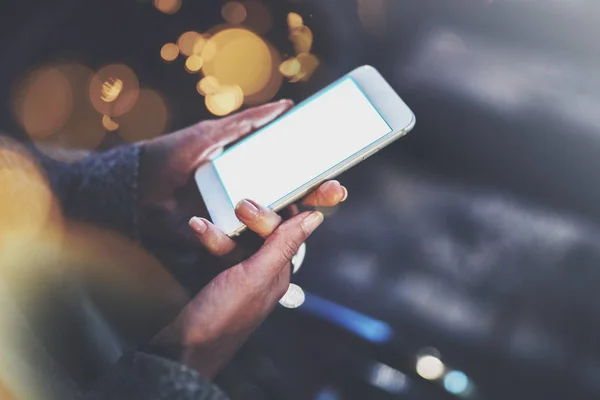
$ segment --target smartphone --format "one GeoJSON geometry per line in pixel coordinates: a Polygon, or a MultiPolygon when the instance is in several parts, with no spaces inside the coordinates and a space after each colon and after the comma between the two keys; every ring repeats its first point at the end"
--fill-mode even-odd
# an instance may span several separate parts
{"type": "Polygon", "coordinates": [[[413,113],[377,70],[368,65],[356,69],[296,106],[278,119],[237,143],[197,170],[195,178],[212,222],[230,236],[237,236],[247,228],[235,215],[235,204],[244,199],[249,199],[278,211],[307,195],[325,181],[333,178],[364,160],[410,131],[415,124],[415,117],[413,113]]]}

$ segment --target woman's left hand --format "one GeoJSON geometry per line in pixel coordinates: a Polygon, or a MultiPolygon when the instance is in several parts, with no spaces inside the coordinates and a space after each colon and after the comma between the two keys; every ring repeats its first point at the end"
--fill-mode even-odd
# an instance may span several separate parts
{"type": "MultiPolygon", "coordinates": [[[[184,242],[191,244],[197,243],[197,239],[189,227],[188,222],[192,216],[209,218],[193,176],[198,167],[223,151],[224,147],[254,132],[288,111],[294,104],[288,100],[280,101],[249,109],[222,119],[204,121],[179,131],[142,143],[143,148],[140,164],[139,189],[139,203],[141,208],[140,223],[140,231],[143,240],[148,239],[155,243],[179,246],[184,242]]],[[[325,207],[332,206],[345,199],[348,191],[336,181],[331,181],[324,184],[303,200],[303,205],[325,207]]]]}

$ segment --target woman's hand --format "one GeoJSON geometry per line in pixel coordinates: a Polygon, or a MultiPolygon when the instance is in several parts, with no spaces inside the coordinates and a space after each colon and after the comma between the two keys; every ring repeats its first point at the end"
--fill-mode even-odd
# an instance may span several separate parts
{"type": "MultiPolygon", "coordinates": [[[[177,132],[143,143],[139,177],[140,229],[143,241],[180,246],[183,241],[196,244],[196,240],[188,225],[189,220],[193,215],[209,217],[193,178],[195,170],[214,156],[222,151],[224,147],[238,140],[271,122],[291,108],[293,104],[289,99],[246,110],[222,119],[205,121],[177,132]]],[[[345,189],[335,182],[327,184],[304,200],[304,204],[311,206],[329,206],[346,196],[345,189]]]]}
{"type": "MultiPolygon", "coordinates": [[[[153,344],[164,345],[177,345],[182,347],[181,360],[207,377],[213,377],[222,369],[252,332],[268,315],[286,292],[290,282],[291,270],[291,260],[301,245],[323,221],[323,214],[317,211],[301,213],[284,222],[279,215],[267,208],[248,200],[243,200],[236,208],[236,215],[247,227],[265,239],[264,245],[253,255],[246,260],[221,273],[204,288],[186,307],[172,324],[154,338],[153,344]]],[[[236,243],[204,218],[194,218],[189,222],[200,240],[214,255],[225,255],[235,250],[236,243]]],[[[346,198],[346,190],[336,182],[328,182],[308,198],[317,205],[335,205],[346,198]]]]}
{"type": "MultiPolygon", "coordinates": [[[[181,360],[211,378],[226,364],[255,328],[264,320],[287,291],[291,276],[290,263],[300,246],[323,221],[323,215],[317,211],[300,213],[292,207],[292,217],[284,222],[281,216],[269,209],[250,200],[245,200],[236,205],[236,215],[248,228],[264,239],[264,244],[256,253],[240,263],[222,272],[197,294],[174,321],[152,340],[152,345],[182,346],[181,360]]],[[[190,180],[196,168],[226,146],[272,121],[290,108],[292,103],[287,100],[255,108],[217,121],[208,121],[153,141],[146,143],[141,173],[141,202],[156,213],[146,223],[147,235],[160,229],[159,233],[174,234],[173,230],[165,229],[167,221],[189,221],[186,231],[216,256],[225,257],[236,251],[237,243],[207,220],[205,213],[190,220],[191,212],[178,193],[190,180]]],[[[348,198],[348,191],[336,181],[328,181],[303,200],[303,204],[310,207],[323,207],[334,206],[348,198]]],[[[183,233],[177,227],[176,232],[183,233]]]]}

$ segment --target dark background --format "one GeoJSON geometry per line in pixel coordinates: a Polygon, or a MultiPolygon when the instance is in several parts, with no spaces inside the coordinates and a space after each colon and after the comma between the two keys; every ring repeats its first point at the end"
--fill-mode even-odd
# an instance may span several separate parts
{"type": "MultiPolygon", "coordinates": [[[[520,0],[373,0],[370,4],[372,27],[359,17],[356,1],[347,0],[272,1],[267,1],[275,24],[266,36],[280,51],[291,52],[285,20],[288,11],[299,12],[315,35],[314,51],[323,64],[308,83],[284,84],[277,97],[305,98],[355,67],[367,63],[379,69],[417,115],[417,126],[410,135],[341,177],[352,196],[308,243],[308,258],[295,280],[308,293],[305,305],[296,311],[278,309],[218,380],[234,399],[449,399],[441,381],[429,382],[416,375],[415,362],[422,349],[438,354],[448,367],[465,372],[475,389],[466,397],[492,399],[555,399],[597,398],[600,393],[600,300],[597,289],[600,284],[600,185],[596,184],[600,150],[599,6],[593,0],[520,0]],[[394,333],[385,342],[374,335],[372,325],[394,333]],[[378,362],[397,370],[376,375],[378,362]]],[[[129,0],[4,0],[0,6],[0,102],[0,129],[20,131],[11,114],[11,89],[27,69],[48,61],[76,60],[94,68],[115,61],[129,65],[138,75],[141,84],[161,91],[170,105],[172,131],[210,116],[195,89],[196,78],[159,59],[160,46],[187,30],[205,31],[221,21],[221,1],[183,0],[182,10],[170,17],[159,12],[148,2],[129,0]]],[[[110,135],[103,146],[115,145],[110,135]]]]}

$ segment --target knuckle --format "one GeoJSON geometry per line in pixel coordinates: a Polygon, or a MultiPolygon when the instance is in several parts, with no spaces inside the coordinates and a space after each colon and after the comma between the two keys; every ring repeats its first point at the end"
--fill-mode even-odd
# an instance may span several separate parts
{"type": "Polygon", "coordinates": [[[207,244],[207,246],[212,253],[219,256],[221,255],[225,255],[227,253],[226,242],[219,237],[215,235],[207,244]]]}
{"type": "Polygon", "coordinates": [[[220,120],[214,119],[208,119],[201,122],[197,125],[198,127],[202,128],[202,131],[207,132],[214,130],[219,121],[220,120]]]}
{"type": "Polygon", "coordinates": [[[283,235],[280,249],[283,255],[286,260],[291,261],[297,252],[301,242],[299,239],[290,235],[283,235]]]}
{"type": "Polygon", "coordinates": [[[199,138],[205,139],[210,133],[213,129],[213,123],[209,120],[205,120],[181,131],[186,138],[191,141],[195,141],[199,138]]]}
{"type": "Polygon", "coordinates": [[[272,212],[268,212],[270,213],[265,217],[265,229],[267,233],[271,233],[275,231],[280,225],[282,221],[282,218],[277,214],[272,212]]]}

